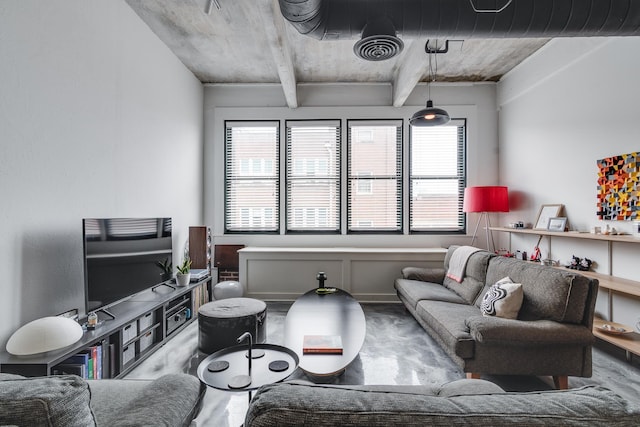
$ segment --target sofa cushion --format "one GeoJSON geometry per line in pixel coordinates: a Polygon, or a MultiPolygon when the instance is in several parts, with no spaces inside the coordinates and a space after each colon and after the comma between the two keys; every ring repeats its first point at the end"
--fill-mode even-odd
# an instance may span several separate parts
{"type": "Polygon", "coordinates": [[[560,345],[564,346],[577,345],[587,346],[592,344],[595,339],[589,329],[582,325],[568,324],[547,320],[526,321],[476,315],[467,318],[466,323],[474,340],[480,343],[489,344],[497,344],[503,346],[541,346],[560,345]]]}
{"type": "Polygon", "coordinates": [[[435,283],[404,279],[396,279],[395,283],[395,287],[399,294],[403,296],[405,300],[409,302],[414,309],[418,302],[425,299],[431,300],[444,301],[463,304],[466,303],[460,296],[448,289],[442,285],[435,283]]]}
{"type": "Polygon", "coordinates": [[[96,422],[90,408],[90,393],[87,383],[77,376],[63,376],[40,377],[30,378],[10,378],[4,377],[0,383],[0,425],[30,426],[79,427],[95,426],[96,422]]]}
{"type": "Polygon", "coordinates": [[[184,374],[167,374],[153,381],[128,379],[122,380],[98,380],[89,382],[95,397],[92,401],[99,425],[107,425],[111,427],[140,426],[146,425],[163,426],[188,426],[199,411],[206,388],[195,376],[184,374]],[[113,397],[119,394],[125,397],[113,397]]]}
{"type": "Polygon", "coordinates": [[[522,285],[518,283],[513,283],[509,277],[505,277],[497,282],[489,288],[483,297],[482,303],[480,308],[483,316],[493,316],[510,319],[517,319],[518,315],[523,299],[522,285]]]}
{"type": "MultiPolygon", "coordinates": [[[[486,281],[486,274],[489,261],[495,255],[483,250],[475,253],[469,257],[466,265],[465,274],[462,282],[458,282],[446,276],[443,281],[444,285],[464,299],[466,303],[471,304],[475,301],[478,295],[482,290],[486,281]]],[[[445,270],[448,270],[452,253],[459,247],[457,246],[450,246],[445,257],[445,270]]]]}
{"type": "Polygon", "coordinates": [[[446,347],[452,349],[460,358],[469,358],[473,357],[474,351],[474,341],[470,334],[468,326],[466,324],[466,319],[471,316],[477,316],[480,314],[478,310],[475,306],[448,302],[423,300],[417,303],[416,311],[419,316],[437,333],[440,339],[445,343],[446,347]]]}
{"type": "Polygon", "coordinates": [[[492,382],[479,379],[460,379],[443,384],[437,393],[438,396],[445,397],[479,394],[484,393],[500,393],[505,391],[501,387],[492,382]]]}
{"type": "Polygon", "coordinates": [[[507,393],[503,392],[456,395],[446,397],[427,394],[404,392],[399,393],[371,390],[364,386],[324,386],[289,383],[278,383],[260,387],[251,402],[245,418],[245,427],[334,426],[355,426],[386,427],[392,425],[407,427],[428,426],[533,426],[627,426],[636,425],[638,415],[626,401],[606,388],[590,386],[571,390],[522,393],[507,393]]]}
{"type": "MultiPolygon", "coordinates": [[[[486,279],[487,283],[492,284],[508,275],[514,282],[521,283],[524,295],[523,301],[518,318],[522,320],[551,320],[569,323],[582,323],[591,280],[575,273],[533,263],[504,257],[494,257],[489,264],[486,279]]],[[[478,307],[481,302],[477,301],[478,307]]]]}
{"type": "Polygon", "coordinates": [[[407,279],[442,284],[446,273],[444,268],[433,268],[411,267],[406,267],[402,269],[402,278],[407,279]]]}

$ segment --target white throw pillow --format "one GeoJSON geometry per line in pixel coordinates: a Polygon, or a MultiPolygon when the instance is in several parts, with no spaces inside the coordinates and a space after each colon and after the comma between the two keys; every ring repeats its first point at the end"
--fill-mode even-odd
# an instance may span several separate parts
{"type": "Polygon", "coordinates": [[[509,277],[505,277],[490,287],[483,297],[482,303],[480,308],[484,316],[493,316],[511,319],[517,319],[523,300],[523,292],[521,283],[513,283],[509,277]]]}

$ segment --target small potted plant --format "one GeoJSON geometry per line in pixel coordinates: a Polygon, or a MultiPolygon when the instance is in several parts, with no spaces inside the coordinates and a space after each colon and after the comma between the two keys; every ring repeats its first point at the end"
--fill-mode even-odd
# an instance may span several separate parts
{"type": "Polygon", "coordinates": [[[188,257],[185,257],[182,263],[177,266],[176,280],[177,286],[187,286],[190,281],[190,267],[192,263],[188,257]]]}
{"type": "Polygon", "coordinates": [[[163,261],[157,261],[156,264],[162,271],[162,273],[160,273],[162,282],[163,281],[167,281],[171,279],[173,271],[173,267],[171,262],[169,258],[168,257],[163,261]]]}

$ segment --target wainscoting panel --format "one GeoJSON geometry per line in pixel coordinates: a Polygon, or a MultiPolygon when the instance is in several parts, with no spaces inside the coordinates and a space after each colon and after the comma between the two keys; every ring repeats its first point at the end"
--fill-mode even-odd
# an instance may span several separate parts
{"type": "Polygon", "coordinates": [[[317,287],[316,274],[322,271],[327,275],[326,287],[339,287],[349,292],[359,301],[397,302],[397,297],[393,285],[395,278],[400,277],[402,268],[407,266],[430,267],[441,267],[447,250],[443,248],[314,248],[292,247],[247,247],[238,251],[240,260],[239,273],[240,282],[245,286],[247,296],[264,300],[294,300],[308,290],[317,287]]]}

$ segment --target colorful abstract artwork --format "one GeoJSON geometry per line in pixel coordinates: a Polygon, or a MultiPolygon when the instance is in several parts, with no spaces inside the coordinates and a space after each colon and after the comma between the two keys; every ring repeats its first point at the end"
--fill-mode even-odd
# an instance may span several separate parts
{"type": "Polygon", "coordinates": [[[639,181],[640,171],[640,157],[638,152],[627,154],[605,158],[597,161],[598,169],[598,205],[597,214],[599,219],[606,220],[633,220],[640,219],[639,213],[640,185],[639,181]]]}

